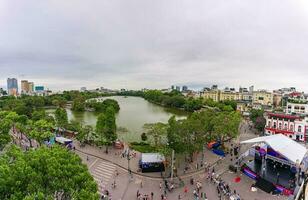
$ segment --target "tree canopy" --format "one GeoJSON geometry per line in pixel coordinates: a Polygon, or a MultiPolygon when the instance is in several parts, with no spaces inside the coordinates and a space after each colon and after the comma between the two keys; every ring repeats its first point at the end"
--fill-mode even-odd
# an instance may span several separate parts
{"type": "Polygon", "coordinates": [[[89,173],[85,165],[81,164],[81,160],[78,156],[67,150],[58,146],[51,148],[43,147],[33,150],[22,152],[19,148],[12,146],[5,154],[0,157],[0,199],[6,200],[7,199],[43,199],[77,199],[81,200],[85,199],[90,200],[99,199],[97,191],[97,186],[94,180],[89,173]]]}
{"type": "Polygon", "coordinates": [[[64,108],[58,107],[55,112],[55,118],[56,124],[57,126],[62,128],[66,128],[68,124],[68,119],[67,112],[64,108]]]}

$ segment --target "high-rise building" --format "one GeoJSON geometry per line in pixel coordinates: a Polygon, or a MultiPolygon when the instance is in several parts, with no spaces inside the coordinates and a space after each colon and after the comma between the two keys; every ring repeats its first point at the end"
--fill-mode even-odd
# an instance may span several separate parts
{"type": "Polygon", "coordinates": [[[26,80],[21,80],[21,94],[28,94],[29,92],[29,82],[26,80]]]}
{"type": "Polygon", "coordinates": [[[249,89],[249,93],[253,93],[254,91],[254,86],[250,86],[249,89]]]}
{"type": "Polygon", "coordinates": [[[10,95],[17,96],[18,94],[18,83],[16,78],[8,78],[7,81],[7,85],[8,95],[10,95]]]}
{"type": "Polygon", "coordinates": [[[184,92],[188,91],[188,87],[184,85],[183,87],[182,85],[182,91],[184,92]]]}
{"type": "Polygon", "coordinates": [[[34,83],[32,82],[28,82],[29,92],[29,93],[33,93],[34,91],[34,83]]]}
{"type": "Polygon", "coordinates": [[[82,92],[86,91],[88,89],[85,87],[81,87],[80,90],[82,92]]]}

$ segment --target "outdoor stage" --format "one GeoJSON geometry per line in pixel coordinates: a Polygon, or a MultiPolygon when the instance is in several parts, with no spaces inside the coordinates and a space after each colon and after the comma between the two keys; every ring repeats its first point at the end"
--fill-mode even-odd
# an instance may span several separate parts
{"type": "Polygon", "coordinates": [[[247,167],[254,172],[261,178],[273,184],[279,185],[285,188],[290,190],[294,190],[294,184],[289,180],[294,180],[295,178],[295,174],[291,172],[291,170],[289,166],[280,164],[280,163],[267,159],[265,165],[266,165],[266,169],[264,172],[262,169],[262,164],[261,160],[251,160],[250,162],[246,162],[247,167]],[[276,167],[273,166],[277,165],[276,166],[276,167]],[[279,177],[278,175],[279,172],[279,177]]]}

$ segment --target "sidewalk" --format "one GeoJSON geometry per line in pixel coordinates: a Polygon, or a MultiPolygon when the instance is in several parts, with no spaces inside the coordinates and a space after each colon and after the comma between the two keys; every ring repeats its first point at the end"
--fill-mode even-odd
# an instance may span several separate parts
{"type": "MultiPolygon", "coordinates": [[[[105,147],[99,148],[99,147],[87,145],[83,147],[80,146],[78,141],[74,141],[75,145],[76,151],[96,157],[110,162],[116,165],[120,168],[127,170],[128,168],[128,162],[127,157],[123,158],[122,155],[123,150],[116,149],[112,147],[109,147],[108,154],[105,153],[105,147]]],[[[205,167],[201,168],[202,153],[199,153],[194,160],[194,162],[186,164],[183,159],[179,160],[175,166],[177,167],[177,172],[178,176],[185,176],[183,177],[189,176],[199,171],[203,171],[205,167]],[[188,165],[188,169],[184,174],[184,169],[188,165]]],[[[131,150],[130,153],[133,155],[135,154],[136,156],[131,156],[130,163],[130,168],[133,174],[137,174],[141,176],[153,178],[161,178],[161,173],[141,173],[138,171],[139,167],[138,165],[140,157],[141,157],[141,153],[136,151],[131,150]]],[[[204,160],[207,164],[211,166],[218,162],[221,158],[205,148],[204,153],[204,160]]],[[[168,166],[163,174],[165,176],[170,176],[170,166],[168,166]]]]}

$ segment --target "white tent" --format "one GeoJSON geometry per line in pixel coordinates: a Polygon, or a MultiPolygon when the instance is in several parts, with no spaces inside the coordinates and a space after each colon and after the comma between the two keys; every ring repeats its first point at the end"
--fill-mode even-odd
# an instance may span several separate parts
{"type": "Polygon", "coordinates": [[[163,155],[156,153],[142,153],[141,158],[141,162],[144,163],[160,163],[164,161],[165,161],[165,159],[163,155]]]}
{"type": "Polygon", "coordinates": [[[60,143],[63,144],[67,144],[72,142],[72,140],[62,137],[56,137],[56,139],[55,140],[60,143]]]}
{"type": "Polygon", "coordinates": [[[288,137],[283,135],[284,134],[274,134],[276,135],[266,136],[260,137],[240,142],[242,143],[240,144],[251,143],[265,143],[275,150],[277,152],[284,156],[288,159],[295,164],[297,161],[301,163],[305,156],[307,152],[307,149],[302,145],[296,142],[288,137]]]}

